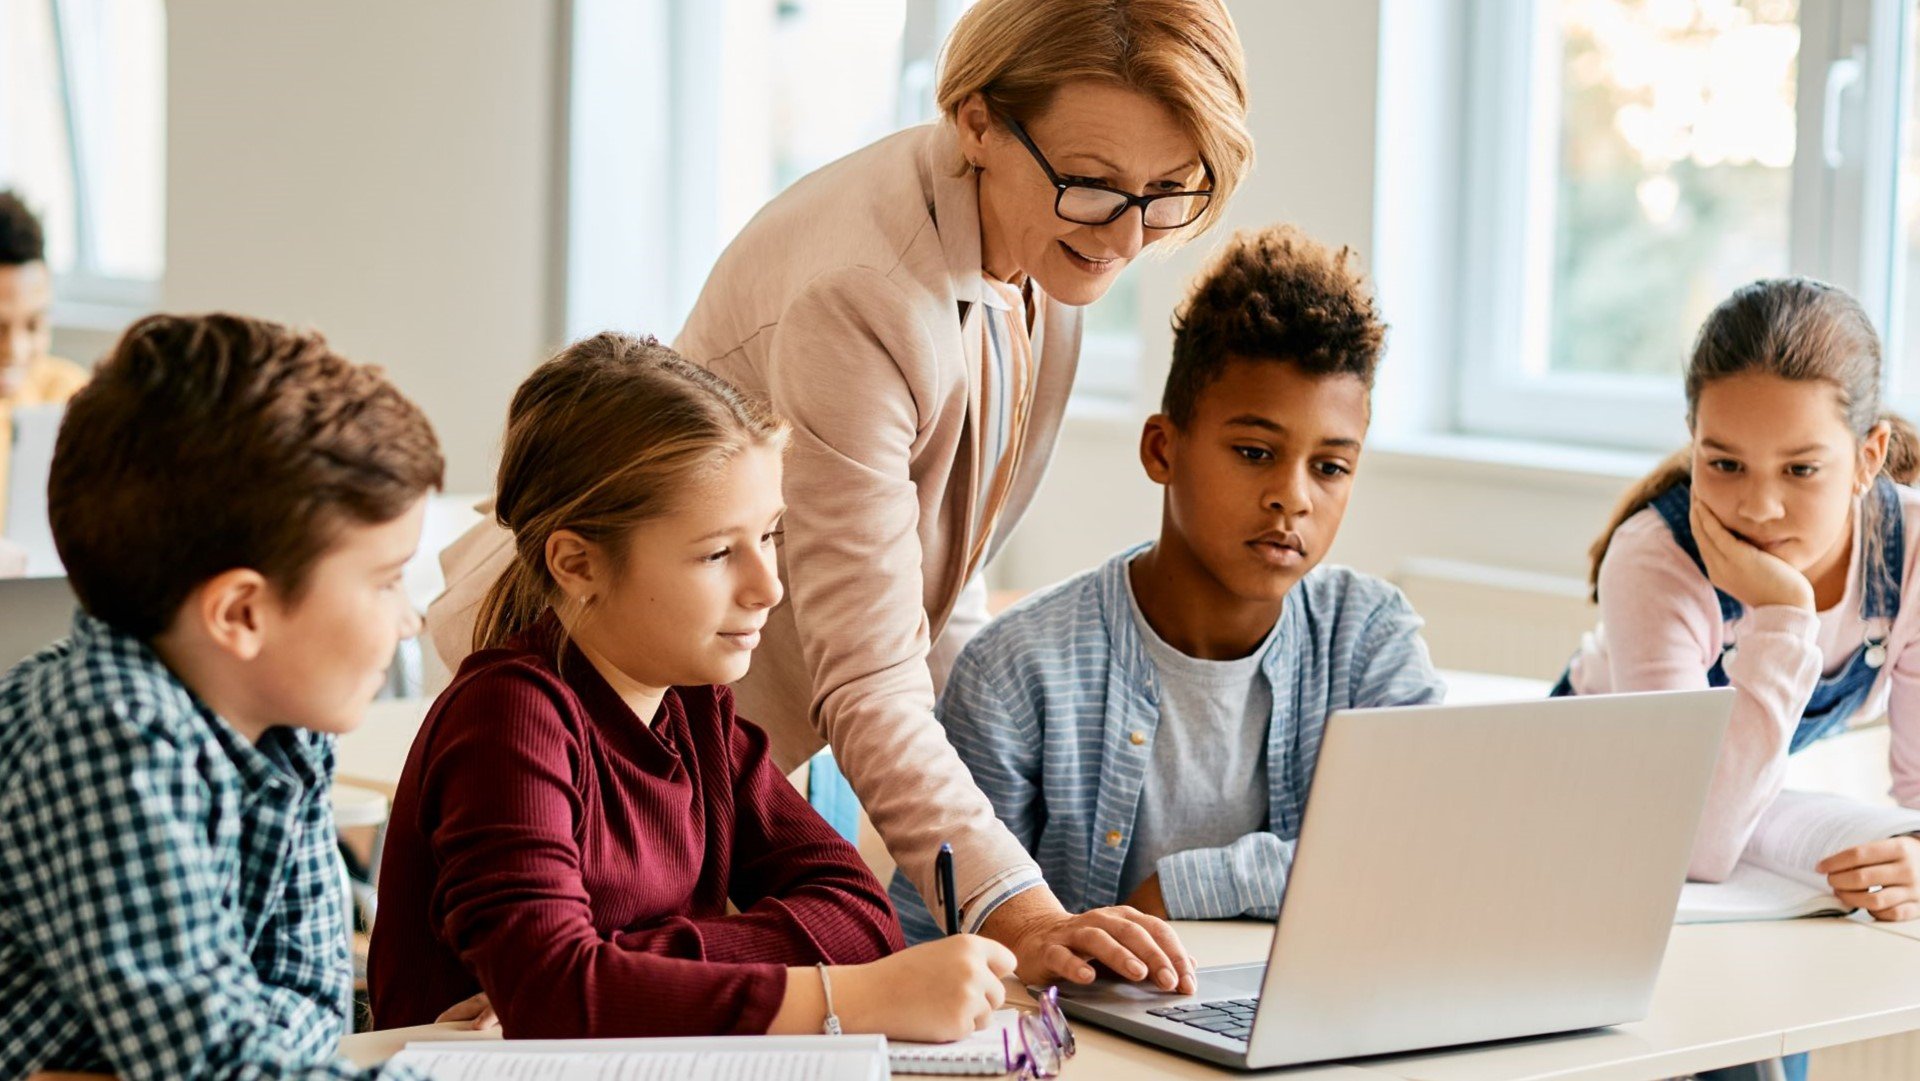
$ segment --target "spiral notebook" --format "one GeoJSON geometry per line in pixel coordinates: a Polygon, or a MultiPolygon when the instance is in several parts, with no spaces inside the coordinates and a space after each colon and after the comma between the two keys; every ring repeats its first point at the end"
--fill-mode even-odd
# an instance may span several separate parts
{"type": "Polygon", "coordinates": [[[1011,1072],[1019,1047],[1019,1010],[1003,1009],[993,1013],[987,1026],[960,1040],[950,1043],[926,1043],[892,1040],[888,1041],[888,1060],[892,1071],[901,1074],[934,1075],[997,1075],[1011,1072]]]}

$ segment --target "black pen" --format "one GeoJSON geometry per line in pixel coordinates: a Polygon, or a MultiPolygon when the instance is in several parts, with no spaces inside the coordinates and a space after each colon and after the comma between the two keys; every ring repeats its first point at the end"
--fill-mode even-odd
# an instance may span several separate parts
{"type": "Polygon", "coordinates": [[[945,914],[945,933],[950,936],[961,932],[959,906],[955,893],[953,853],[950,843],[942,843],[936,858],[936,901],[943,906],[945,914]]]}

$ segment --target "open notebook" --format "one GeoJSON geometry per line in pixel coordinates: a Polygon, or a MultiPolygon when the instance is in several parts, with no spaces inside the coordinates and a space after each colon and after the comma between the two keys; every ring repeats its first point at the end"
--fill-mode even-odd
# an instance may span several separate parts
{"type": "Polygon", "coordinates": [[[893,1072],[901,1074],[944,1075],[998,1075],[1010,1072],[1020,1048],[1018,1028],[1020,1012],[1014,1008],[994,1011],[987,1026],[960,1040],[942,1044],[889,1040],[888,1055],[893,1072]]]}
{"type": "Polygon", "coordinates": [[[411,1042],[392,1059],[438,1081],[603,1081],[610,1078],[631,1081],[883,1081],[889,1076],[885,1038],[878,1036],[801,1036],[632,1039],[411,1042]]]}
{"type": "Polygon", "coordinates": [[[1894,807],[1872,805],[1829,794],[1783,791],[1763,815],[1732,874],[1722,884],[1687,883],[1682,891],[1675,923],[1698,923],[1785,919],[1850,911],[1833,894],[1824,876],[1812,870],[1824,858],[1847,848],[1920,830],[1920,812],[1894,807]]]}

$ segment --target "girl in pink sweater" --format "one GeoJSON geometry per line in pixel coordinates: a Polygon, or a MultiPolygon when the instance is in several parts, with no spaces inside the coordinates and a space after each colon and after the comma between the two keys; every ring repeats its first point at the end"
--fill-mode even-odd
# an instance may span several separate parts
{"type": "MultiPolygon", "coordinates": [[[[1811,280],[1763,280],[1741,288],[1712,312],[1699,332],[1685,379],[1691,442],[1632,491],[1592,550],[1600,626],[1587,636],[1555,694],[1590,694],[1731,686],[1738,694],[1689,870],[1692,878],[1719,882],[1731,872],[1763,811],[1782,789],[1787,755],[1886,710],[1891,724],[1893,795],[1904,805],[1920,807],[1920,597],[1912,565],[1920,554],[1920,494],[1907,487],[1920,465],[1913,426],[1880,407],[1880,344],[1862,308],[1844,292],[1811,280]]],[[[1833,854],[1820,865],[1839,899],[1889,921],[1920,916],[1920,839],[1900,837],[1833,854]]]]}

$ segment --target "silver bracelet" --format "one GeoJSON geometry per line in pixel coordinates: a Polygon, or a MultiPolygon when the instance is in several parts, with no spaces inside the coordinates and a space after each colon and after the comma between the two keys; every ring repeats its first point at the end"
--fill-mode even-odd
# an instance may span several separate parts
{"type": "Polygon", "coordinates": [[[825,1017],[822,1030],[826,1035],[838,1036],[843,1034],[841,1023],[834,1010],[831,986],[826,963],[820,962],[815,964],[820,976],[825,1004],[825,1017]]]}

